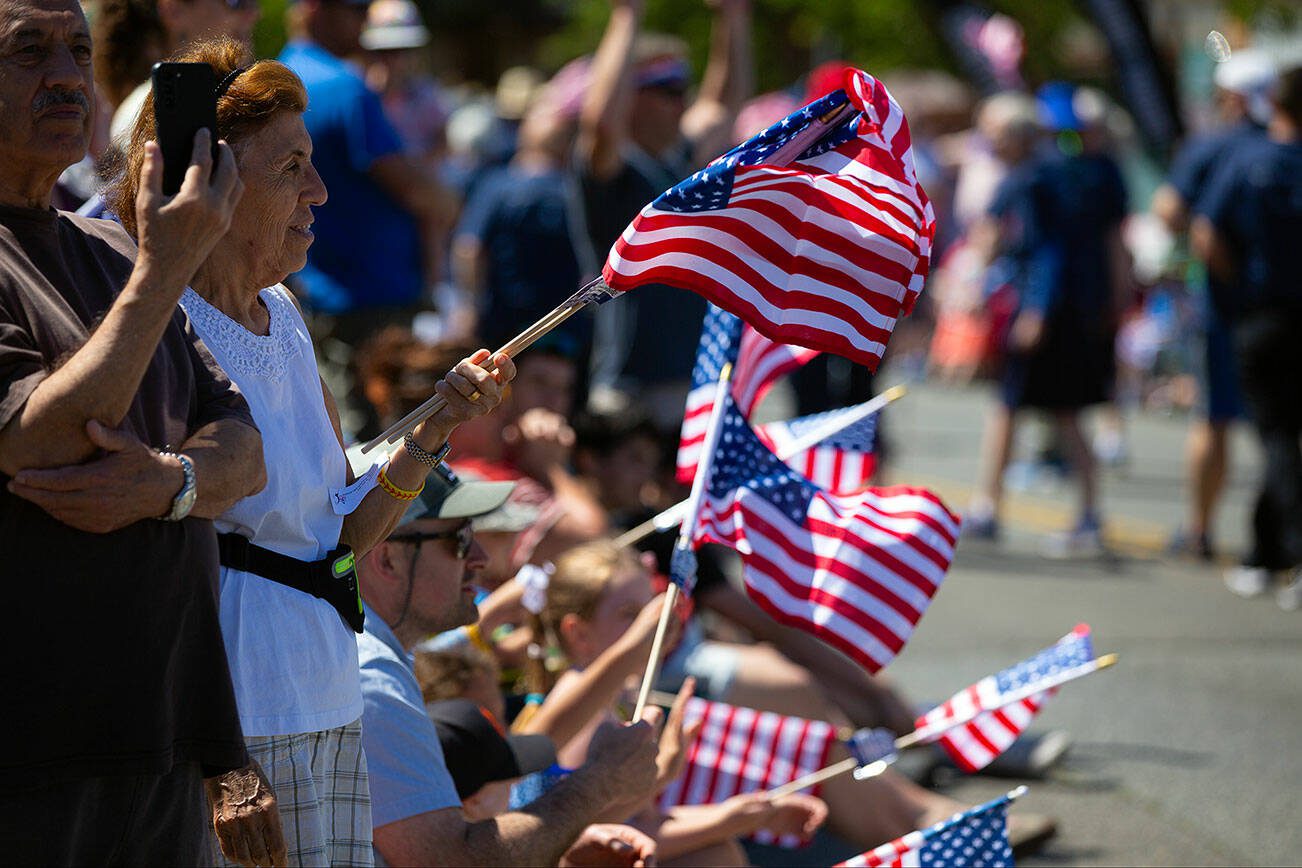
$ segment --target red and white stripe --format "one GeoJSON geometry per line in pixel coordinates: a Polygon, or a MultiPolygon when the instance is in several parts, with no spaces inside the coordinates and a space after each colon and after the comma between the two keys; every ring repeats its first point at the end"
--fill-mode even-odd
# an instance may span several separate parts
{"type": "Polygon", "coordinates": [[[747,593],[777,621],[807,630],[862,664],[870,673],[880,670],[902,649],[944,578],[953,556],[960,521],[934,493],[918,487],[870,488],[849,497],[816,492],[803,525],[794,526],[788,517],[765,499],[744,489],[734,490],[727,499],[704,496],[696,539],[729,545],[742,555],[747,593]]]}
{"type": "MultiPolygon", "coordinates": [[[[917,719],[915,726],[926,742],[934,739],[927,731],[942,731],[942,735],[935,739],[964,771],[973,773],[985,767],[1010,746],[1022,734],[1049,699],[1057,693],[1059,685],[1094,671],[1093,663],[1051,673],[1033,683],[1010,694],[1001,690],[996,675],[987,676],[956,694],[948,700],[917,719]]],[[[1082,623],[1061,639],[1055,648],[1070,642],[1088,641],[1090,626],[1082,623]]]]}
{"type": "Polygon", "coordinates": [[[660,804],[663,809],[681,805],[717,804],[735,795],[768,790],[825,767],[836,735],[835,727],[829,723],[692,698],[686,707],[685,723],[705,720],[701,732],[689,749],[684,772],[661,793],[660,804]]]}
{"type": "MultiPolygon", "coordinates": [[[[731,382],[732,394],[739,410],[747,419],[780,378],[805,364],[818,355],[818,351],[774,342],[748,326],[744,325],[731,382]]],[[[716,384],[710,383],[693,389],[688,395],[677,460],[677,479],[684,484],[690,484],[695,476],[710,414],[713,408],[716,384]]]]}
{"type": "Polygon", "coordinates": [[[876,455],[870,452],[850,451],[834,446],[820,444],[794,454],[787,457],[787,448],[793,439],[788,428],[782,423],[771,423],[755,429],[758,436],[791,467],[819,487],[837,494],[852,494],[863,489],[876,470],[876,455]]]}
{"type": "Polygon", "coordinates": [[[1048,698],[1057,692],[1055,687],[1001,707],[1000,694],[994,676],[987,676],[959,693],[917,720],[917,729],[937,726],[975,714],[974,718],[964,724],[951,728],[937,740],[964,771],[973,773],[985,767],[1014,742],[1032,721],[1048,698]]]}
{"type": "Polygon", "coordinates": [[[878,81],[857,70],[846,79],[851,105],[862,112],[857,137],[819,156],[782,167],[765,164],[737,168],[731,198],[725,208],[680,214],[647,205],[612,248],[602,275],[609,286],[622,292],[650,282],[689,288],[739,316],[773,340],[836,353],[876,369],[898,317],[911,309],[928,271],[935,226],[933,210],[915,175],[908,128],[902,111],[878,81]]]}
{"type": "Polygon", "coordinates": [[[902,868],[920,868],[920,849],[925,840],[925,833],[920,829],[878,847],[873,850],[851,858],[837,864],[836,868],[902,868]]]}

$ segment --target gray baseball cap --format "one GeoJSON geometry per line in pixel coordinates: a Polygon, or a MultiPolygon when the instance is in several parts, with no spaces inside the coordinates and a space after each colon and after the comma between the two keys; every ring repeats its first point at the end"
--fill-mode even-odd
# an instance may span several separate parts
{"type": "Polygon", "coordinates": [[[513,481],[495,482],[462,480],[457,474],[444,464],[440,464],[428,475],[423,492],[412,501],[398,526],[423,518],[445,519],[474,518],[492,512],[502,506],[507,500],[515,486],[513,481]]]}

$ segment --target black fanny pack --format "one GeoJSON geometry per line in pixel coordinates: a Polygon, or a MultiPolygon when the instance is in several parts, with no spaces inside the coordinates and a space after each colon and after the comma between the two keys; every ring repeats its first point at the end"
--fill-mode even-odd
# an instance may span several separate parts
{"type": "Polygon", "coordinates": [[[317,561],[303,561],[257,546],[239,534],[218,534],[220,562],[222,566],[254,574],[321,599],[333,606],[347,625],[360,634],[363,630],[364,615],[355,571],[354,554],[348,546],[339,546],[317,561]]]}

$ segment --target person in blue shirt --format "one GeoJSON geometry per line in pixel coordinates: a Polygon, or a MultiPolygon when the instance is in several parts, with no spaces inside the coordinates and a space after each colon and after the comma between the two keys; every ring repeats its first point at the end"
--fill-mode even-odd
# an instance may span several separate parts
{"type": "Polygon", "coordinates": [[[1226,582],[1233,592],[1250,597],[1269,590],[1274,571],[1292,571],[1277,597],[1283,609],[1302,608],[1302,446],[1302,379],[1302,262],[1297,245],[1302,237],[1302,66],[1281,73],[1273,98],[1274,108],[1265,140],[1251,143],[1235,151],[1215,173],[1198,205],[1191,235],[1195,250],[1206,262],[1211,273],[1239,291],[1224,305],[1232,320],[1243,391],[1265,455],[1263,479],[1253,514],[1253,545],[1241,567],[1226,574],[1226,582]]]}
{"type": "Polygon", "coordinates": [[[363,437],[376,427],[374,416],[356,387],[349,368],[353,347],[377,328],[394,323],[406,325],[425,300],[427,284],[425,238],[450,221],[455,206],[429,170],[403,151],[401,140],[384,113],[380,97],[367,87],[361,70],[345,59],[358,53],[369,0],[303,0],[294,6],[297,31],[278,59],[300,76],[310,97],[304,120],[314,145],[313,161],[328,191],[328,201],[315,210],[315,239],[306,267],[294,277],[294,287],[313,319],[323,375],[335,394],[346,397],[341,406],[345,431],[363,437]]]}
{"type": "Polygon", "coordinates": [[[1080,482],[1079,518],[1072,530],[1050,541],[1047,555],[1079,554],[1102,549],[1094,459],[1081,427],[1081,409],[1108,401],[1114,377],[1114,313],[1127,260],[1120,238],[1120,224],[1126,213],[1126,193],[1118,166],[1104,151],[1092,149],[1073,155],[1050,150],[1021,160],[999,187],[988,210],[986,234],[997,233],[998,256],[990,272],[995,281],[1015,288],[1018,307],[1007,336],[1000,400],[990,415],[983,447],[982,482],[965,527],[965,533],[988,538],[997,537],[1003,473],[1010,454],[1017,412],[1027,407],[1049,412],[1080,482]]]}
{"type": "MultiPolygon", "coordinates": [[[[1245,417],[1229,321],[1222,308],[1236,290],[1202,271],[1191,276],[1190,286],[1201,295],[1204,348],[1199,372],[1200,386],[1199,414],[1190,427],[1186,448],[1186,462],[1190,495],[1185,526],[1174,535],[1170,547],[1173,552],[1189,552],[1207,561],[1214,557],[1212,532],[1215,509],[1228,472],[1228,436],[1233,423],[1245,417]]],[[[1216,68],[1215,76],[1221,127],[1188,141],[1174,159],[1167,182],[1155,192],[1151,210],[1173,233],[1186,233],[1192,211],[1202,197],[1214,171],[1242,144],[1263,139],[1270,112],[1268,93],[1275,80],[1275,64],[1261,54],[1242,50],[1216,68]]]]}
{"type": "MultiPolygon", "coordinates": [[[[592,60],[592,80],[580,112],[576,167],[588,238],[602,261],[627,225],[649,201],[734,144],[731,134],[736,114],[753,91],[749,0],[721,0],[709,4],[713,10],[710,50],[701,84],[691,101],[687,97],[692,78],[685,45],[675,38],[643,31],[644,3],[640,0],[612,0],[608,24],[592,60]]],[[[622,409],[635,395],[661,429],[677,431],[688,392],[697,339],[707,306],[703,298],[680,288],[656,284],[595,311],[591,404],[596,409],[622,409]]]]}
{"type": "MultiPolygon", "coordinates": [[[[477,326],[472,332],[492,346],[501,346],[555,307],[579,287],[585,273],[594,274],[598,265],[585,235],[575,185],[566,168],[577,128],[576,101],[563,102],[550,88],[528,111],[520,127],[518,151],[507,166],[490,170],[468,199],[453,239],[453,269],[458,285],[475,300],[477,326]]],[[[585,348],[591,337],[590,315],[580,314],[559,327],[578,347],[585,348]]],[[[586,368],[586,351],[581,351],[580,367],[586,368]]]]}
{"type": "Polygon", "coordinates": [[[655,793],[658,754],[654,731],[661,719],[660,709],[649,709],[641,721],[626,726],[604,725],[596,734],[587,762],[523,810],[507,812],[479,822],[468,822],[415,673],[412,649],[424,638],[478,621],[474,587],[478,574],[487,564],[487,554],[475,538],[471,520],[494,511],[505,502],[515,483],[463,481],[440,463],[390,536],[358,563],[359,584],[366,608],[365,630],[357,644],[364,706],[362,735],[368,766],[377,865],[556,864],[568,850],[573,864],[629,864],[652,855],[654,844],[638,831],[623,826],[589,825],[601,817],[630,815],[655,793]]]}

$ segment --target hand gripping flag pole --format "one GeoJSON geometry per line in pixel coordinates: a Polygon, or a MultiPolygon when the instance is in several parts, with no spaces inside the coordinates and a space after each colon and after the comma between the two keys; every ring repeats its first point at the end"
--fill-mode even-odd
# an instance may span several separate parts
{"type": "MultiPolygon", "coordinates": [[[[834,414],[823,424],[782,446],[778,451],[778,456],[781,460],[786,461],[838,433],[842,430],[874,414],[906,393],[906,386],[896,385],[868,401],[855,407],[834,414]]],[[[666,530],[680,523],[686,514],[689,501],[684,500],[664,510],[648,520],[624,533],[615,540],[615,545],[621,547],[635,544],[653,533],[666,530]]]]}
{"type": "Polygon", "coordinates": [[[713,410],[709,420],[702,455],[686,506],[682,526],[671,557],[670,580],[632,720],[639,721],[647,704],[651,689],[657,675],[664,639],[677,602],[680,589],[690,593],[696,570],[693,542],[698,514],[716,448],[733,366],[727,363],[721,371],[713,410]]]}
{"type": "MultiPolygon", "coordinates": [[[[609,288],[600,277],[582,287],[550,312],[531,325],[490,356],[489,362],[503,354],[514,357],[588,305],[592,303],[602,304],[620,293],[609,288]]],[[[393,444],[422,422],[446,406],[446,402],[440,395],[434,395],[361,448],[363,453],[369,452],[382,443],[393,444]]]]}
{"type": "MultiPolygon", "coordinates": [[[[857,779],[863,779],[879,775],[894,759],[893,755],[864,764],[864,757],[852,756],[768,792],[771,799],[794,793],[850,771],[854,771],[857,779]]],[[[999,708],[1005,708],[1037,694],[1114,665],[1118,659],[1117,654],[1108,654],[1080,666],[1069,669],[1003,697],[999,708]]],[[[945,734],[970,722],[977,717],[998,709],[975,709],[968,713],[946,721],[941,725],[923,727],[895,740],[893,749],[900,751],[931,743],[945,734]]]]}

